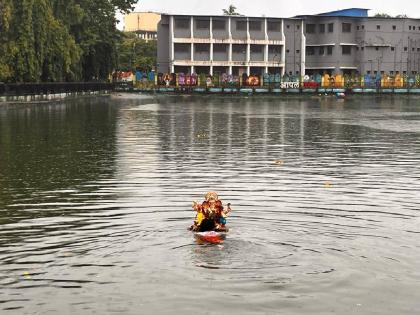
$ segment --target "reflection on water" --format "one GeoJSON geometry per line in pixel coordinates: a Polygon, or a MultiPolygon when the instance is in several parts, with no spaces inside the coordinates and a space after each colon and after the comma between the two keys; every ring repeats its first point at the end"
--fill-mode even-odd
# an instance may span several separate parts
{"type": "Polygon", "coordinates": [[[289,314],[361,313],[366,314],[413,314],[420,306],[416,293],[420,287],[420,275],[418,270],[420,229],[418,192],[420,188],[420,110],[415,99],[356,98],[344,101],[321,97],[308,99],[254,98],[163,97],[148,99],[131,97],[84,99],[57,104],[0,107],[0,307],[2,313],[37,314],[106,314],[170,313],[181,310],[186,313],[289,314]],[[228,221],[231,230],[223,244],[200,244],[187,229],[192,220],[191,200],[200,200],[208,190],[218,191],[223,201],[233,203],[233,212],[228,221]]]}

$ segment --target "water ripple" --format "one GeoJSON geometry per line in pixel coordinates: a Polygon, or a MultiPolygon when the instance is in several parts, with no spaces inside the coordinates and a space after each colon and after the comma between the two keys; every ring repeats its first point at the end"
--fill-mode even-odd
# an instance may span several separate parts
{"type": "Polygon", "coordinates": [[[0,310],[9,313],[35,314],[52,313],[74,314],[109,313],[136,314],[140,308],[144,313],[202,312],[201,293],[212,307],[208,313],[269,314],[341,313],[413,314],[418,308],[420,241],[420,202],[417,196],[420,186],[419,110],[415,100],[348,99],[343,103],[315,99],[158,97],[150,99],[130,96],[125,98],[75,100],[58,106],[43,105],[0,111],[0,285],[0,310]],[[201,200],[208,190],[218,191],[223,201],[232,203],[233,213],[228,219],[230,231],[220,245],[203,243],[187,230],[193,219],[192,200],[201,200]]]}

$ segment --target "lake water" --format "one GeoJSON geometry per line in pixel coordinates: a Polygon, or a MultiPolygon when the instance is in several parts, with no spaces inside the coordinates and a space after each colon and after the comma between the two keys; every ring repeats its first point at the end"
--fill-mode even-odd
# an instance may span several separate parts
{"type": "Polygon", "coordinates": [[[382,314],[416,314],[420,307],[420,99],[400,97],[355,97],[345,100],[331,98],[173,97],[148,98],[116,96],[109,98],[87,98],[58,103],[0,106],[0,314],[382,314]],[[202,201],[205,192],[216,190],[224,203],[231,202],[233,211],[228,220],[229,232],[223,244],[201,244],[187,228],[194,219],[191,201],[202,201]]]}

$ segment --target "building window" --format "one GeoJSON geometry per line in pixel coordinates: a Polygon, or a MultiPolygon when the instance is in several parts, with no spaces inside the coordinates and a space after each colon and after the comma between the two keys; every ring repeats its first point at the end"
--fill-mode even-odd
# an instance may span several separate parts
{"type": "Polygon", "coordinates": [[[263,51],[263,45],[251,45],[250,48],[251,53],[262,53],[263,51]]]}
{"type": "Polygon", "coordinates": [[[282,47],[280,46],[270,45],[268,49],[269,53],[269,54],[280,55],[281,53],[281,49],[282,47]]]}
{"type": "Polygon", "coordinates": [[[359,47],[357,46],[356,45],[356,50],[359,51],[359,47]]]}
{"type": "Polygon", "coordinates": [[[299,31],[300,28],[300,25],[296,25],[296,27],[299,31]]]}
{"type": "Polygon", "coordinates": [[[396,25],[393,25],[392,28],[394,30],[396,30],[396,25]]]}
{"type": "Polygon", "coordinates": [[[379,47],[375,47],[375,50],[378,51],[379,51],[379,47]]]}
{"type": "Polygon", "coordinates": [[[371,71],[367,71],[367,75],[370,75],[371,73],[371,71]]]}
{"type": "Polygon", "coordinates": [[[364,51],[364,47],[361,47],[361,50],[364,51]]]}
{"type": "Polygon", "coordinates": [[[287,48],[286,53],[290,53],[290,50],[288,49],[287,48]]]}
{"type": "Polygon", "coordinates": [[[328,32],[330,33],[334,32],[334,23],[329,23],[328,26],[328,32]]]}
{"type": "Polygon", "coordinates": [[[420,52],[420,48],[417,48],[417,52],[420,52]]]}
{"type": "Polygon", "coordinates": [[[395,47],[391,47],[391,51],[395,51],[395,47]]]}
{"type": "Polygon", "coordinates": [[[268,20],[267,27],[268,31],[279,32],[281,31],[281,22],[269,21],[268,20]]]}
{"type": "Polygon", "coordinates": [[[261,31],[262,28],[261,23],[260,21],[249,21],[249,27],[250,31],[261,31]]]}
{"type": "Polygon", "coordinates": [[[363,25],[361,27],[363,31],[365,28],[365,26],[363,25]]]}
{"type": "Polygon", "coordinates": [[[333,53],[333,46],[328,46],[327,49],[327,55],[332,55],[333,53]]]}
{"type": "Polygon", "coordinates": [[[315,47],[309,46],[311,47],[307,47],[306,52],[307,55],[310,56],[315,55],[315,47]]]}
{"type": "Polygon", "coordinates": [[[208,20],[196,20],[196,28],[199,29],[204,30],[208,30],[210,26],[210,21],[208,20]]]}
{"type": "Polygon", "coordinates": [[[351,23],[342,23],[342,32],[345,33],[350,33],[351,31],[351,23]]]}
{"type": "Polygon", "coordinates": [[[394,75],[394,71],[390,71],[390,75],[394,75]]]}
{"type": "Polygon", "coordinates": [[[290,27],[290,25],[286,25],[286,28],[289,29],[290,27]]]}
{"type": "Polygon", "coordinates": [[[294,73],[291,71],[289,71],[289,75],[292,75],[294,73]]]}
{"type": "Polygon", "coordinates": [[[411,26],[409,26],[409,30],[411,30],[411,26]]]}
{"type": "Polygon", "coordinates": [[[246,31],[247,29],[247,22],[245,21],[236,21],[236,30],[239,31],[246,31]]]}
{"type": "Polygon", "coordinates": [[[225,30],[226,28],[226,22],[223,20],[213,20],[213,30],[225,30]]]}
{"type": "Polygon", "coordinates": [[[300,54],[300,50],[296,50],[296,54],[300,54]]]}
{"type": "Polygon", "coordinates": [[[323,56],[325,53],[325,49],[322,45],[322,47],[319,47],[319,55],[323,56]]]}
{"type": "Polygon", "coordinates": [[[407,71],[403,71],[403,75],[406,75],[407,73],[407,71]]]}
{"type": "Polygon", "coordinates": [[[246,45],[232,45],[232,52],[237,54],[241,53],[245,54],[246,52],[246,45]]]}
{"type": "Polygon", "coordinates": [[[319,33],[325,33],[325,24],[319,24],[319,33]]]}
{"type": "Polygon", "coordinates": [[[208,53],[210,50],[210,48],[208,44],[195,44],[195,52],[198,53],[208,53]]]}
{"type": "Polygon", "coordinates": [[[360,26],[358,24],[357,29],[358,30],[360,30],[360,26]]]}
{"type": "Polygon", "coordinates": [[[316,25],[314,24],[306,24],[306,33],[311,34],[315,33],[315,31],[316,25]]]}
{"type": "Polygon", "coordinates": [[[345,55],[351,55],[351,46],[347,45],[343,45],[345,46],[342,46],[342,54],[345,55]]]}
{"type": "Polygon", "coordinates": [[[419,32],[420,30],[420,25],[418,28],[419,32]]]}
{"type": "Polygon", "coordinates": [[[177,53],[186,53],[190,52],[191,46],[190,44],[180,44],[176,43],[175,45],[174,43],[174,51],[177,53]]]}
{"type": "Polygon", "coordinates": [[[374,71],[374,75],[377,75],[378,72],[376,71],[374,71]]]}
{"type": "Polygon", "coordinates": [[[296,75],[299,75],[300,72],[298,71],[296,71],[296,75]]]}
{"type": "Polygon", "coordinates": [[[380,30],[382,28],[380,27],[382,26],[378,25],[376,26],[377,30],[380,30]]]}
{"type": "Polygon", "coordinates": [[[407,52],[408,50],[408,48],[406,47],[404,47],[404,51],[407,52]]]}
{"type": "Polygon", "coordinates": [[[213,47],[214,54],[215,53],[226,53],[227,49],[227,45],[219,44],[215,44],[213,47]]]}
{"type": "Polygon", "coordinates": [[[175,28],[182,29],[188,29],[190,26],[190,20],[188,19],[175,19],[175,28]]]}
{"type": "Polygon", "coordinates": [[[413,46],[412,49],[413,53],[415,50],[415,48],[413,46]]]}

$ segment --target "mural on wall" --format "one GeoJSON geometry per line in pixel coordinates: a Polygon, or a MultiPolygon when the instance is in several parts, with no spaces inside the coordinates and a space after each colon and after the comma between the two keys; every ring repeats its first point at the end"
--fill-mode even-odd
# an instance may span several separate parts
{"type": "Polygon", "coordinates": [[[157,80],[157,84],[161,86],[174,86],[176,85],[176,81],[177,75],[174,73],[168,73],[164,74],[159,72],[157,80]]]}
{"type": "Polygon", "coordinates": [[[311,76],[305,75],[303,79],[302,87],[306,89],[309,89],[318,88],[320,84],[321,80],[321,76],[319,75],[320,76],[314,75],[316,76],[311,76]]]}
{"type": "Polygon", "coordinates": [[[398,74],[394,76],[385,74],[367,75],[359,75],[355,74],[349,75],[336,74],[334,75],[326,74],[322,75],[318,74],[302,77],[290,75],[284,75],[283,77],[279,74],[249,75],[243,74],[239,76],[230,75],[225,73],[212,76],[204,74],[190,74],[160,73],[156,75],[154,72],[144,73],[137,71],[136,73],[126,72],[117,72],[112,75],[115,82],[133,81],[143,86],[150,84],[156,84],[160,86],[187,86],[216,87],[238,87],[242,86],[255,87],[261,86],[274,87],[285,89],[295,89],[302,88],[306,89],[327,88],[365,88],[369,89],[392,88],[420,88],[420,75],[407,76],[398,74]]]}
{"type": "Polygon", "coordinates": [[[124,72],[126,71],[117,71],[113,73],[113,81],[118,82],[133,82],[135,79],[135,75],[130,71],[124,72]]]}
{"type": "Polygon", "coordinates": [[[282,78],[280,74],[271,74],[265,73],[263,76],[263,84],[266,85],[272,85],[279,84],[282,80],[282,78]]]}
{"type": "Polygon", "coordinates": [[[240,81],[238,76],[235,76],[224,73],[221,77],[221,84],[224,86],[230,87],[234,87],[239,86],[240,81]]]}
{"type": "Polygon", "coordinates": [[[198,76],[195,74],[185,74],[181,73],[179,74],[178,75],[178,84],[181,86],[196,86],[198,82],[198,76]]]}
{"type": "Polygon", "coordinates": [[[248,76],[245,74],[243,74],[242,77],[242,84],[248,86],[260,86],[261,84],[261,80],[259,75],[252,75],[248,76]]]}

